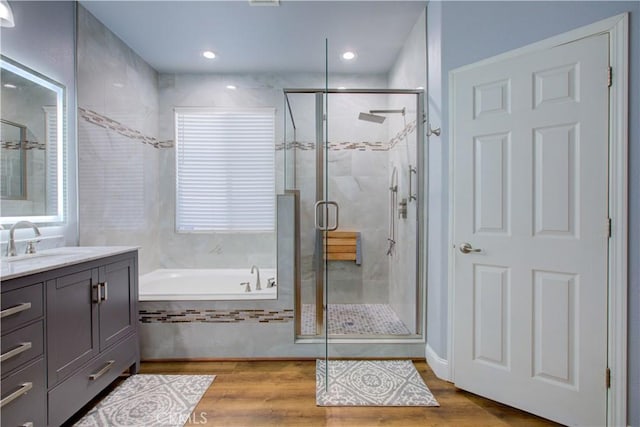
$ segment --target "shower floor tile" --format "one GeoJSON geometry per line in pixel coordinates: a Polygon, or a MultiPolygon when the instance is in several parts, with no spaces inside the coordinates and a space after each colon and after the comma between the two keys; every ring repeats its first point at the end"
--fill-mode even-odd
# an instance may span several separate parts
{"type": "MultiPolygon", "coordinates": [[[[394,311],[389,304],[330,304],[328,311],[329,335],[410,335],[411,333],[394,311]]],[[[315,335],[315,304],[303,304],[302,311],[302,319],[301,331],[303,335],[315,335]]]]}

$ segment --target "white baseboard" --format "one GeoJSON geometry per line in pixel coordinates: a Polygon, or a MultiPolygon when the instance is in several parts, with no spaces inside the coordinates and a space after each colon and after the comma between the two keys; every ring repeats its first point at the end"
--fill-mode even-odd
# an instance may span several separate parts
{"type": "Polygon", "coordinates": [[[447,381],[451,381],[448,361],[445,359],[440,357],[431,347],[427,342],[426,347],[426,359],[428,364],[436,376],[440,379],[447,381]]]}

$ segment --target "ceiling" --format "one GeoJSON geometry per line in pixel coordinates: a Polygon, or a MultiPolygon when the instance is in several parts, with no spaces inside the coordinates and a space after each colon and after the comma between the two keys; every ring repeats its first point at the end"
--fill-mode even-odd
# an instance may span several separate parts
{"type": "Polygon", "coordinates": [[[426,5],[425,1],[298,1],[281,0],[280,6],[251,6],[247,0],[226,1],[103,1],[83,0],[82,5],[119,37],[158,72],[167,73],[288,72],[325,72],[325,39],[328,39],[328,66],[331,73],[368,73],[379,74],[388,72],[407,37],[426,5]],[[358,52],[354,61],[341,60],[340,54],[347,49],[358,52]],[[214,60],[206,60],[200,53],[205,50],[213,50],[217,56],[214,60]]]}

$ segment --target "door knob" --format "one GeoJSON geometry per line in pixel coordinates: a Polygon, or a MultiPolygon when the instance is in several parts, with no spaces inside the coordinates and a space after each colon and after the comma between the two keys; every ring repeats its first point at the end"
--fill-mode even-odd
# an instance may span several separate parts
{"type": "Polygon", "coordinates": [[[474,252],[481,252],[481,249],[474,249],[470,243],[468,243],[464,242],[466,243],[461,243],[459,246],[460,251],[465,254],[471,253],[474,252]]]}

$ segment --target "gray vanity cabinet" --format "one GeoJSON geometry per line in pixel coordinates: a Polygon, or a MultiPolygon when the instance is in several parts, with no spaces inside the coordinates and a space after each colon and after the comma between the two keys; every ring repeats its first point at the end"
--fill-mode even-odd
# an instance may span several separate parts
{"type": "Polygon", "coordinates": [[[0,339],[1,354],[0,358],[1,384],[0,418],[2,426],[14,426],[27,425],[40,426],[46,424],[46,387],[44,345],[44,287],[42,281],[16,279],[14,285],[2,283],[2,289],[0,319],[0,330],[2,335],[0,339]]]}
{"type": "Polygon", "coordinates": [[[63,276],[47,281],[47,314],[48,384],[52,386],[65,379],[99,353],[98,330],[98,306],[95,300],[95,286],[98,282],[98,273],[96,269],[87,269],[63,276]]]}
{"type": "Polygon", "coordinates": [[[99,324],[100,349],[101,351],[135,331],[137,320],[134,303],[137,298],[135,283],[135,268],[130,259],[128,259],[101,266],[98,271],[98,280],[101,285],[100,296],[101,301],[98,306],[99,324]]]}
{"type": "Polygon", "coordinates": [[[21,425],[32,422],[34,426],[60,426],[128,368],[133,374],[139,369],[139,344],[137,332],[137,250],[127,252],[88,261],[2,282],[2,308],[4,312],[28,305],[29,308],[2,318],[2,355],[29,341],[29,348],[18,355],[2,360],[2,400],[6,399],[12,392],[19,393],[30,383],[28,390],[2,407],[2,425],[21,425]]]}
{"type": "Polygon", "coordinates": [[[136,327],[135,306],[136,293],[135,278],[135,266],[133,260],[129,258],[59,277],[47,283],[48,337],[48,366],[49,384],[54,385],[63,380],[99,353],[128,335],[134,332],[136,327]]]}

